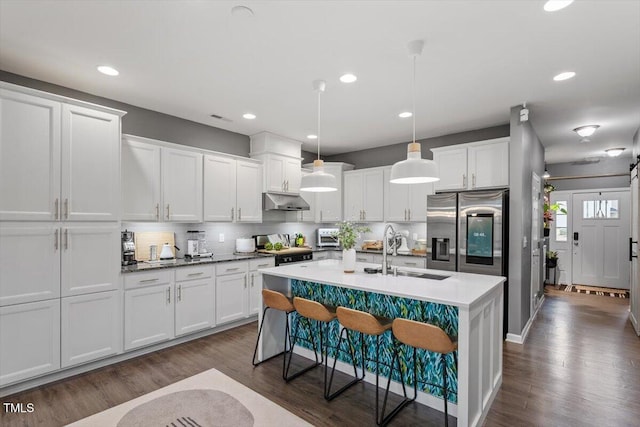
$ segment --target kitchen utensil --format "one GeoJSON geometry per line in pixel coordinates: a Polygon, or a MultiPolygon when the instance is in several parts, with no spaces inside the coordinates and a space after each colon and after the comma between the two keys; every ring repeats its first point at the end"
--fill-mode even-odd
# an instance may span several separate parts
{"type": "Polygon", "coordinates": [[[174,259],[173,246],[168,243],[164,243],[162,249],[160,256],[160,260],[163,260],[174,259]]]}
{"type": "Polygon", "coordinates": [[[253,238],[242,237],[236,239],[235,250],[237,252],[244,253],[253,252],[256,250],[255,241],[253,238]]]}
{"type": "Polygon", "coordinates": [[[157,261],[158,257],[157,249],[157,245],[150,245],[149,247],[150,251],[149,260],[152,261],[157,261]]]}
{"type": "Polygon", "coordinates": [[[130,231],[126,230],[121,233],[121,263],[123,266],[136,264],[137,263],[135,254],[136,250],[135,243],[135,233],[130,231]]]}

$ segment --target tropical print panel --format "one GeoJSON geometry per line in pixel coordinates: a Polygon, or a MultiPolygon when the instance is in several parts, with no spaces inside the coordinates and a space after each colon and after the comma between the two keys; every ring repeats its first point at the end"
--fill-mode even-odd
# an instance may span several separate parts
{"type": "MultiPolygon", "coordinates": [[[[348,307],[393,319],[399,317],[437,325],[451,336],[458,336],[458,308],[453,306],[351,289],[313,282],[291,279],[292,295],[313,300],[327,305],[348,307]]],[[[440,354],[419,350],[414,361],[412,347],[400,346],[400,359],[403,381],[413,387],[413,373],[414,363],[417,369],[418,389],[438,397],[443,398],[443,390],[433,385],[442,385],[442,366],[440,354]]],[[[388,378],[393,354],[393,342],[391,330],[379,337],[379,343],[376,347],[376,338],[355,332],[350,333],[351,341],[357,364],[361,366],[362,349],[361,342],[364,341],[364,352],[366,356],[366,370],[375,374],[376,348],[379,352],[380,375],[388,378]]],[[[325,325],[315,325],[310,338],[307,328],[300,326],[297,331],[299,339],[296,344],[312,350],[310,339],[319,337],[318,327],[323,327],[323,336],[327,345],[329,356],[340,360],[347,363],[353,363],[348,343],[344,338],[340,347],[341,351],[337,351],[340,333],[339,324],[337,320],[325,325]]],[[[446,357],[447,380],[449,392],[448,400],[457,403],[457,371],[452,354],[446,357]]],[[[397,367],[392,375],[394,380],[401,381],[397,367]]]]}

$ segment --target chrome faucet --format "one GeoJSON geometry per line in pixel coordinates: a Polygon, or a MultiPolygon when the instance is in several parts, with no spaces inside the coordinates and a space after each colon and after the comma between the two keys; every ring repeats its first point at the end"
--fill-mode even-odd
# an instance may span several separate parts
{"type": "Polygon", "coordinates": [[[387,261],[388,243],[389,245],[387,235],[390,229],[392,233],[393,251],[393,255],[397,254],[396,250],[395,239],[396,234],[395,230],[391,224],[387,224],[384,229],[383,234],[383,252],[382,271],[382,275],[387,275],[389,266],[387,261]]]}

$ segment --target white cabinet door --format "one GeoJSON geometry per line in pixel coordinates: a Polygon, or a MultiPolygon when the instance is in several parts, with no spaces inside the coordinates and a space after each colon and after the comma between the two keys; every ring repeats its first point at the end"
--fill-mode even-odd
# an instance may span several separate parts
{"type": "Polygon", "coordinates": [[[409,221],[414,222],[426,222],[427,216],[427,195],[434,194],[433,183],[425,183],[423,184],[418,184],[408,185],[409,189],[409,203],[408,207],[409,221]]]}
{"type": "Polygon", "coordinates": [[[286,157],[269,154],[262,158],[266,160],[264,164],[265,168],[265,177],[266,181],[264,187],[266,192],[285,192],[285,174],[286,168],[285,164],[287,159],[286,157]]]}
{"type": "Polygon", "coordinates": [[[237,177],[236,181],[237,185],[236,197],[237,215],[237,222],[262,222],[262,166],[256,163],[238,160],[236,168],[237,177]]]}
{"type": "Polygon", "coordinates": [[[61,241],[62,255],[61,262],[62,276],[61,296],[77,295],[118,289],[120,287],[119,274],[121,268],[120,263],[120,229],[118,225],[83,224],[77,225],[68,223],[61,229],[61,241]]]}
{"type": "Polygon", "coordinates": [[[22,380],[54,371],[60,368],[60,299],[0,307],[0,387],[22,380]]]}
{"type": "Polygon", "coordinates": [[[391,167],[384,170],[384,186],[385,190],[384,195],[385,211],[384,216],[384,220],[388,222],[403,222],[408,221],[409,197],[409,190],[412,185],[396,184],[389,183],[391,167]]]}
{"type": "Polygon", "coordinates": [[[248,309],[247,273],[241,273],[224,276],[218,276],[216,279],[216,324],[219,325],[247,317],[248,309]]]}
{"type": "Polygon", "coordinates": [[[121,167],[121,201],[122,219],[132,221],[159,221],[162,209],[160,197],[161,193],[160,189],[161,179],[160,171],[161,163],[161,148],[156,145],[133,140],[123,139],[122,144],[121,167]]]}
{"type": "Polygon", "coordinates": [[[251,271],[249,274],[249,301],[248,314],[251,315],[257,314],[261,311],[262,307],[262,297],[261,293],[263,285],[263,279],[262,274],[256,271],[251,271]]]}
{"type": "Polygon", "coordinates": [[[129,350],[174,338],[174,323],[173,284],[152,286],[124,291],[124,349],[129,350]]]}
{"type": "Polygon", "coordinates": [[[444,150],[434,151],[433,158],[439,167],[440,180],[435,182],[434,187],[436,191],[451,190],[463,190],[467,188],[467,147],[462,147],[458,148],[448,148],[444,150]]]}
{"type": "Polygon", "coordinates": [[[297,159],[286,158],[285,161],[285,192],[297,194],[300,192],[301,178],[301,161],[297,159]]]}
{"type": "MultiPolygon", "coordinates": [[[[311,209],[297,212],[298,217],[298,221],[305,222],[315,222],[316,214],[315,205],[316,207],[316,197],[314,192],[301,191],[300,195],[309,205],[311,209]]],[[[301,170],[301,178],[306,175],[312,173],[307,170],[301,170]]]]}
{"type": "Polygon", "coordinates": [[[223,156],[205,155],[204,158],[204,221],[215,221],[230,222],[235,219],[236,198],[241,196],[236,194],[236,166],[237,160],[223,156]]]}
{"type": "Polygon", "coordinates": [[[215,293],[214,278],[207,278],[199,280],[193,280],[176,283],[175,298],[175,335],[178,336],[213,327],[215,325],[214,318],[215,305],[214,304],[215,293]]]}
{"type": "Polygon", "coordinates": [[[117,354],[122,352],[122,300],[120,291],[110,291],[63,298],[61,300],[61,364],[63,368],[91,361],[97,359],[117,354]]]}
{"type": "Polygon", "coordinates": [[[62,171],[61,175],[62,185],[61,197],[64,215],[62,219],[78,221],[115,221],[119,219],[120,189],[120,116],[83,107],[65,104],[62,110],[62,171]]]}
{"type": "Polygon", "coordinates": [[[60,127],[61,107],[60,103],[16,92],[0,89],[0,220],[39,220],[44,221],[58,219],[60,190],[60,127]]]}
{"type": "Polygon", "coordinates": [[[60,230],[55,224],[11,223],[1,223],[0,228],[0,306],[31,302],[56,298],[60,297],[60,230]],[[37,261],[34,256],[37,252],[37,261]]]}
{"type": "Polygon", "coordinates": [[[363,221],[363,174],[359,171],[351,171],[345,173],[343,186],[344,198],[343,206],[344,210],[344,219],[347,221],[363,221]]]}
{"type": "Polygon", "coordinates": [[[202,210],[203,158],[202,153],[166,148],[162,148],[162,167],[163,209],[162,217],[165,221],[180,222],[189,222],[193,223],[202,222],[202,210]]]}
{"type": "Polygon", "coordinates": [[[384,217],[384,198],[383,194],[384,190],[384,174],[382,169],[376,169],[372,170],[362,170],[362,198],[363,220],[368,221],[383,221],[384,217]]]}
{"type": "Polygon", "coordinates": [[[469,146],[468,156],[470,181],[470,189],[508,186],[509,182],[509,141],[504,141],[485,145],[469,146]]]}

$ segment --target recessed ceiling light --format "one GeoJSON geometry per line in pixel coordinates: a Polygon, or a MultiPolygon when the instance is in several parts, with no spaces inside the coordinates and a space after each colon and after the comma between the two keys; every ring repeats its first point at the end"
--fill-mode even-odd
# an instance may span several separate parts
{"type": "Polygon", "coordinates": [[[314,140],[317,139],[317,135],[313,134],[311,134],[307,135],[307,138],[310,139],[314,140]]]}
{"type": "Polygon", "coordinates": [[[574,77],[575,77],[576,73],[572,71],[566,71],[568,72],[563,72],[553,77],[553,80],[556,81],[562,81],[570,79],[574,77]]]}
{"type": "Polygon", "coordinates": [[[250,120],[252,120],[256,118],[256,115],[255,115],[251,113],[245,113],[244,115],[243,113],[243,118],[250,120]]]}
{"type": "Polygon", "coordinates": [[[620,155],[625,149],[626,148],[611,148],[604,151],[611,157],[615,157],[620,155]]]}
{"type": "Polygon", "coordinates": [[[97,67],[98,71],[106,75],[112,76],[116,76],[119,75],[119,71],[112,67],[105,65],[101,65],[97,67]]]}
{"type": "Polygon", "coordinates": [[[601,126],[597,125],[587,125],[576,128],[572,130],[577,133],[580,137],[585,138],[590,136],[594,134],[594,132],[601,126]]]}
{"type": "Polygon", "coordinates": [[[407,118],[412,117],[412,112],[403,112],[397,115],[401,118],[407,118]]]}
{"type": "Polygon", "coordinates": [[[573,1],[574,0],[548,0],[544,5],[544,10],[548,12],[554,12],[562,9],[570,5],[573,1]]]}
{"type": "Polygon", "coordinates": [[[353,74],[348,73],[346,74],[345,74],[340,77],[340,81],[344,83],[351,83],[356,81],[358,77],[353,74]]]}

